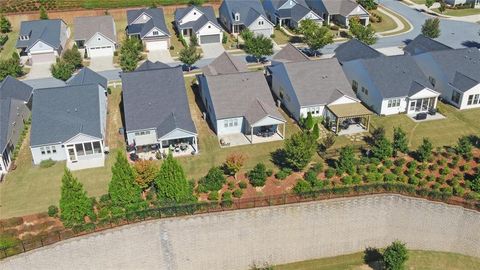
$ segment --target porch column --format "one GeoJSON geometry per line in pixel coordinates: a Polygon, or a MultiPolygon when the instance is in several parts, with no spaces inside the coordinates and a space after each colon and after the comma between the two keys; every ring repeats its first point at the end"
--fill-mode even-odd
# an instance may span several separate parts
{"type": "MultiPolygon", "coordinates": [[[[102,158],[105,158],[104,147],[104,141],[102,140],[98,142],[100,142],[100,143],[102,158]]],[[[92,146],[92,150],[94,154],[95,152],[95,148],[94,150],[93,142],[91,142],[92,146]]]]}
{"type": "Polygon", "coordinates": [[[251,142],[253,145],[253,127],[251,127],[251,142]]]}
{"type": "Polygon", "coordinates": [[[160,139],[159,144],[160,155],[163,159],[163,141],[161,140],[160,139]]]}
{"type": "Polygon", "coordinates": [[[282,138],[285,139],[285,129],[286,123],[283,123],[283,129],[282,134],[282,138]]]}
{"type": "Polygon", "coordinates": [[[197,136],[194,136],[193,139],[195,151],[195,153],[198,153],[198,147],[197,140],[197,136]]]}
{"type": "Polygon", "coordinates": [[[370,115],[368,115],[367,118],[367,124],[366,128],[367,132],[369,131],[370,117],[370,115]]]}
{"type": "Polygon", "coordinates": [[[335,133],[338,134],[339,132],[339,126],[340,118],[338,117],[336,117],[336,128],[335,133]]]}
{"type": "Polygon", "coordinates": [[[434,105],[433,109],[434,107],[436,111],[438,101],[438,97],[439,96],[435,97],[434,105]]]}

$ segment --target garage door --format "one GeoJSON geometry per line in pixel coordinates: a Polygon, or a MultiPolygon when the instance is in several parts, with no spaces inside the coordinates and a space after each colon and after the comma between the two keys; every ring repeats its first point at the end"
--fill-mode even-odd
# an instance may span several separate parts
{"type": "Polygon", "coordinates": [[[168,48],[168,44],[167,40],[163,40],[161,41],[146,41],[146,48],[148,51],[159,50],[167,50],[168,48]]]}
{"type": "Polygon", "coordinates": [[[113,50],[112,46],[104,46],[100,47],[90,47],[88,51],[89,55],[89,57],[108,56],[114,55],[113,54],[113,50]]]}
{"type": "Polygon", "coordinates": [[[214,35],[206,35],[200,36],[200,42],[201,44],[216,43],[220,43],[220,35],[218,34],[214,35]]]}
{"type": "Polygon", "coordinates": [[[272,33],[272,29],[258,29],[253,31],[255,35],[258,35],[256,36],[262,35],[266,37],[270,37],[272,33]]]}
{"type": "Polygon", "coordinates": [[[55,56],[53,52],[49,53],[35,54],[30,55],[32,56],[31,61],[32,59],[32,63],[37,63],[35,64],[42,63],[46,63],[55,62],[56,57],[55,56]]]}

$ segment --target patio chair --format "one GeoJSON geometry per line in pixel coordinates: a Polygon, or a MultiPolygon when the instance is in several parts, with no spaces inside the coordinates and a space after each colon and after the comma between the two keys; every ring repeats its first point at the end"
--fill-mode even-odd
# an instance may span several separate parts
{"type": "Polygon", "coordinates": [[[418,113],[415,118],[417,119],[415,120],[423,120],[427,119],[427,113],[418,113]]]}
{"type": "Polygon", "coordinates": [[[435,108],[430,108],[428,111],[429,114],[433,116],[436,115],[437,111],[437,109],[435,108]]]}

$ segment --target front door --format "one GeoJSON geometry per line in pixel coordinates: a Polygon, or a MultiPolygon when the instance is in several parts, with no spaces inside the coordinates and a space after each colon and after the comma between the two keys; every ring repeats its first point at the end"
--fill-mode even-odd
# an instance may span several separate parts
{"type": "Polygon", "coordinates": [[[70,146],[68,147],[67,148],[67,149],[70,161],[73,162],[77,162],[77,157],[75,151],[74,146],[70,146]]]}

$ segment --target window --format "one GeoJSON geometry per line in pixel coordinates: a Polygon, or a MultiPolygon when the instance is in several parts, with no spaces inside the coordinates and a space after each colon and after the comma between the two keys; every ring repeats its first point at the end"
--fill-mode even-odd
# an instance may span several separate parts
{"type": "Polygon", "coordinates": [[[93,154],[93,148],[91,143],[85,143],[84,146],[86,155],[90,155],[93,154]]]}
{"type": "Polygon", "coordinates": [[[480,94],[477,94],[473,95],[469,95],[467,105],[475,105],[480,104],[480,94]]]}
{"type": "Polygon", "coordinates": [[[235,13],[235,21],[239,21],[240,19],[240,14],[239,13],[235,13]]]}
{"type": "Polygon", "coordinates": [[[93,142],[93,146],[95,154],[96,153],[101,153],[101,146],[99,141],[95,141],[97,142],[93,142]]]}
{"type": "Polygon", "coordinates": [[[51,150],[49,146],[47,146],[46,149],[47,154],[51,154],[51,150]]]}
{"type": "Polygon", "coordinates": [[[211,25],[208,25],[209,30],[211,27],[211,25]]]}
{"type": "Polygon", "coordinates": [[[472,105],[473,103],[473,95],[469,95],[467,105],[472,105]]]}
{"type": "Polygon", "coordinates": [[[228,120],[224,120],[224,127],[226,128],[230,127],[234,127],[238,126],[238,119],[226,119],[228,120]]]}
{"type": "Polygon", "coordinates": [[[85,155],[84,149],[83,148],[83,144],[76,144],[75,147],[77,154],[77,156],[81,156],[85,155]]]}
{"type": "Polygon", "coordinates": [[[452,98],[451,98],[453,102],[456,102],[454,103],[459,104],[460,100],[460,95],[461,97],[460,93],[459,93],[455,91],[453,91],[452,96],[452,98]]]}
{"type": "Polygon", "coordinates": [[[154,31],[151,33],[155,36],[159,35],[159,32],[158,31],[154,31]]]}
{"type": "Polygon", "coordinates": [[[99,37],[96,39],[99,41],[102,39],[99,37]]]}
{"type": "Polygon", "coordinates": [[[435,78],[434,78],[430,76],[429,77],[429,81],[433,86],[434,88],[436,84],[436,82],[435,78]]]}
{"type": "Polygon", "coordinates": [[[135,132],[136,137],[137,136],[148,135],[150,134],[150,131],[142,131],[140,132],[135,132]]]}
{"type": "Polygon", "coordinates": [[[388,108],[397,107],[401,106],[400,105],[400,99],[390,99],[392,100],[388,100],[388,108]]]}
{"type": "Polygon", "coordinates": [[[361,91],[366,95],[368,95],[368,89],[364,87],[363,86],[361,91]]]}
{"type": "Polygon", "coordinates": [[[52,149],[52,153],[54,153],[54,155],[57,151],[56,152],[56,148],[57,147],[53,146],[50,148],[52,149]]]}
{"type": "Polygon", "coordinates": [[[358,88],[358,82],[354,80],[352,82],[352,90],[355,92],[357,92],[358,88]]]}
{"type": "Polygon", "coordinates": [[[264,21],[259,21],[258,24],[260,25],[264,25],[264,21]]]}
{"type": "Polygon", "coordinates": [[[46,154],[45,149],[46,148],[42,147],[40,149],[42,155],[45,155],[46,154]]]}

